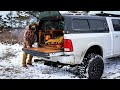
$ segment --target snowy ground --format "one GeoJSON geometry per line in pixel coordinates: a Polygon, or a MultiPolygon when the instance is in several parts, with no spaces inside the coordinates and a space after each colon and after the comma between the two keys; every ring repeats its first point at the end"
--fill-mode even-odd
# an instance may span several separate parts
{"type": "MultiPolygon", "coordinates": [[[[21,65],[22,53],[21,46],[17,44],[13,45],[8,45],[10,44],[6,45],[0,44],[0,79],[80,79],[74,75],[73,74],[66,71],[67,68],[68,70],[68,67],[63,67],[62,69],[51,67],[45,65],[41,62],[33,62],[33,65],[35,66],[28,66],[28,68],[27,69],[22,67],[21,65]]],[[[102,77],[102,79],[119,79],[120,77],[120,58],[113,58],[115,59],[110,59],[105,61],[105,68],[104,73],[102,77]]],[[[36,59],[36,57],[33,58],[36,59]]]]}
{"type": "MultiPolygon", "coordinates": [[[[79,78],[74,75],[68,72],[66,72],[67,67],[62,68],[62,69],[51,67],[45,65],[41,62],[33,62],[33,65],[35,66],[28,66],[28,68],[27,69],[22,67],[21,65],[22,53],[21,46],[17,44],[13,45],[6,45],[0,44],[0,79],[75,79],[79,78]]],[[[36,59],[36,57],[33,58],[36,59]]]]}

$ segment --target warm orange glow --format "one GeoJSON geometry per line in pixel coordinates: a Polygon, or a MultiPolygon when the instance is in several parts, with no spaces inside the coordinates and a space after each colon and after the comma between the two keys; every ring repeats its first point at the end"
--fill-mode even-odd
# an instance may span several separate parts
{"type": "Polygon", "coordinates": [[[50,35],[46,35],[45,38],[45,40],[47,40],[51,39],[51,36],[50,35]]]}

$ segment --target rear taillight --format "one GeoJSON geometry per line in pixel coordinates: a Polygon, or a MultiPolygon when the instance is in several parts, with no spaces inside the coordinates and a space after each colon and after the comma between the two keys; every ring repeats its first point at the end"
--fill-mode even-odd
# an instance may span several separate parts
{"type": "Polygon", "coordinates": [[[67,52],[72,52],[73,51],[73,47],[72,42],[70,39],[64,39],[64,51],[67,52]]]}

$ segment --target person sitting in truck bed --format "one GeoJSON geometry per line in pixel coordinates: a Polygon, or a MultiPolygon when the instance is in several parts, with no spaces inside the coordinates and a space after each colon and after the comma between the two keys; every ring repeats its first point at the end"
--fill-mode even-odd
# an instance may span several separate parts
{"type": "MultiPolygon", "coordinates": [[[[31,48],[34,43],[34,32],[36,25],[36,23],[32,23],[32,24],[26,27],[26,30],[23,37],[23,48],[31,48]]],[[[28,54],[24,52],[23,54],[22,65],[23,67],[27,67],[26,62],[26,61],[28,54]]],[[[34,57],[29,54],[28,60],[27,64],[30,65],[32,65],[32,58],[34,57]]]]}

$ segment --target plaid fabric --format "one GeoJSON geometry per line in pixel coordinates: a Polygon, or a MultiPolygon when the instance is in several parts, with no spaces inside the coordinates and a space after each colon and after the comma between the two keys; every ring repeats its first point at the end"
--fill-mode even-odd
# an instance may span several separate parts
{"type": "Polygon", "coordinates": [[[23,37],[23,47],[26,48],[32,47],[32,45],[34,41],[34,35],[33,30],[29,30],[27,27],[23,37]]]}

